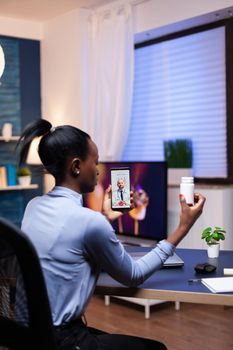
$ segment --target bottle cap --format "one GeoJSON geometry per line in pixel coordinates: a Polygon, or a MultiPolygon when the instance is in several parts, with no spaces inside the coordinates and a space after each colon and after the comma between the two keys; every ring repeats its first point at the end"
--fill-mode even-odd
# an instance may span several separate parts
{"type": "Polygon", "coordinates": [[[193,183],[194,182],[194,178],[192,177],[181,177],[181,182],[184,183],[193,183]]]}

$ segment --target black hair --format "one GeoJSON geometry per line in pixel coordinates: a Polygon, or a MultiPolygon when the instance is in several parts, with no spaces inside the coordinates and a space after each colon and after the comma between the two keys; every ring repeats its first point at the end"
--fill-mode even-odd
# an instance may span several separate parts
{"type": "Polygon", "coordinates": [[[56,127],[52,127],[52,124],[46,120],[41,119],[26,126],[18,142],[17,147],[20,146],[20,155],[19,166],[26,162],[27,157],[31,143],[34,138],[42,136],[38,148],[38,153],[44,168],[58,180],[63,180],[65,175],[67,161],[68,157],[75,156],[85,160],[88,154],[90,136],[83,131],[75,127],[69,125],[65,125],[56,127]]]}

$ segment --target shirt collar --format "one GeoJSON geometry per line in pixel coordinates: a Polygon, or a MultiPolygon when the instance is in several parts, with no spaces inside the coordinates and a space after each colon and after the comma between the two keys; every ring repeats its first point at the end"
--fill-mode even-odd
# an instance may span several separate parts
{"type": "Polygon", "coordinates": [[[82,194],[79,193],[66,187],[60,186],[55,186],[51,191],[47,193],[47,195],[52,196],[66,197],[75,199],[75,200],[81,207],[83,204],[83,199],[82,194]]]}

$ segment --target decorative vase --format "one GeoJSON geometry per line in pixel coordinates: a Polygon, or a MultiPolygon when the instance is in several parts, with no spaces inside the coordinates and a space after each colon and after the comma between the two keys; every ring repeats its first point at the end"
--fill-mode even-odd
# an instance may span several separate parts
{"type": "Polygon", "coordinates": [[[4,123],[3,127],[2,128],[2,135],[5,141],[9,141],[11,139],[12,135],[12,124],[10,123],[4,123]]]}
{"type": "Polygon", "coordinates": [[[27,186],[31,184],[31,176],[18,176],[18,181],[19,185],[23,186],[27,186]]]}
{"type": "Polygon", "coordinates": [[[214,244],[208,245],[207,251],[209,259],[210,258],[218,258],[219,256],[220,245],[221,244],[218,243],[214,244]]]}

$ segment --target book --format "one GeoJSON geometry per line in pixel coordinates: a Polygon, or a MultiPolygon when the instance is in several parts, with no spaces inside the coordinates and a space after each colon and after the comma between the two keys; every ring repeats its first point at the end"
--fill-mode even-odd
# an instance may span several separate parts
{"type": "Polygon", "coordinates": [[[17,184],[16,170],[16,166],[12,164],[8,164],[6,165],[7,173],[7,180],[8,186],[13,186],[17,184]]]}
{"type": "Polygon", "coordinates": [[[7,187],[7,174],[6,167],[4,166],[0,166],[0,188],[4,188],[7,187]]]}
{"type": "Polygon", "coordinates": [[[219,277],[215,278],[203,278],[201,281],[204,285],[214,293],[218,293],[233,292],[233,277],[219,277]]]}

